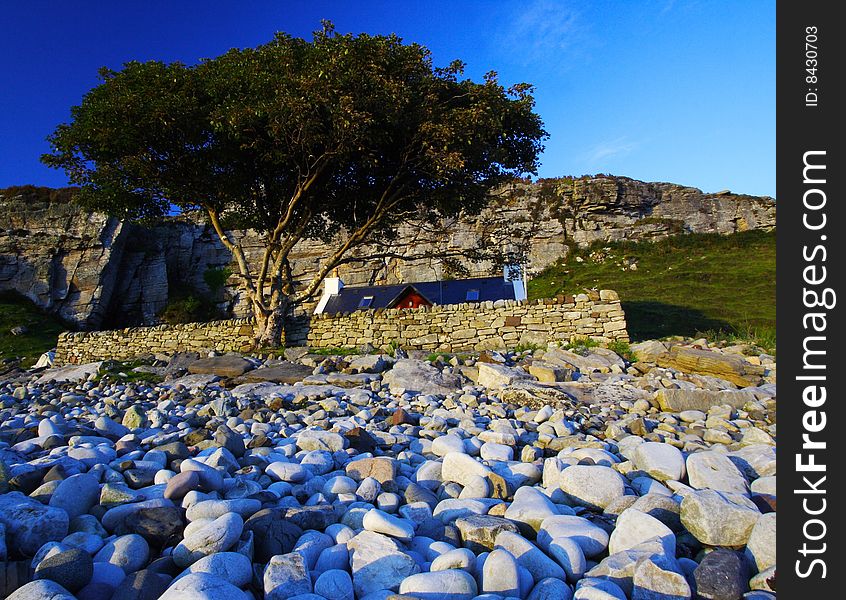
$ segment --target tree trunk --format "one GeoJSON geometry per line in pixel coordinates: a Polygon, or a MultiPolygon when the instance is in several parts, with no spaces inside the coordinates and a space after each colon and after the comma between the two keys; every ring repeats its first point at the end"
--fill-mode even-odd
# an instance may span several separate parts
{"type": "Polygon", "coordinates": [[[281,305],[273,307],[269,310],[263,310],[259,307],[254,305],[254,312],[257,326],[256,331],[256,342],[257,346],[263,348],[283,346],[283,341],[284,329],[287,311],[287,305],[283,302],[281,305]]]}

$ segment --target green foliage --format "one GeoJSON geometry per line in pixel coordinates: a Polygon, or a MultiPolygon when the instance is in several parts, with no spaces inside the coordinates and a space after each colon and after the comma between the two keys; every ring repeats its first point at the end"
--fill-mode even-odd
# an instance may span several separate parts
{"type": "Polygon", "coordinates": [[[520,342],[513,350],[513,352],[518,354],[522,353],[526,351],[531,351],[533,352],[544,348],[544,346],[535,343],[527,342],[520,342]]]}
{"type": "Polygon", "coordinates": [[[167,304],[158,316],[167,324],[178,324],[196,322],[205,322],[217,319],[221,317],[220,311],[208,296],[185,286],[173,286],[167,304]]]}
{"type": "Polygon", "coordinates": [[[40,310],[26,298],[11,292],[2,292],[0,296],[0,358],[5,359],[21,358],[23,366],[28,366],[34,363],[41,354],[56,347],[57,338],[59,333],[69,328],[61,320],[40,310]],[[25,334],[17,336],[11,334],[10,329],[20,325],[26,326],[27,330],[25,334]]]}
{"type": "Polygon", "coordinates": [[[776,355],[776,332],[775,327],[755,326],[747,322],[729,330],[717,330],[697,331],[694,337],[704,337],[710,342],[723,342],[729,345],[745,345],[749,346],[743,353],[750,355],[757,355],[763,352],[776,355]]]}
{"type": "Polygon", "coordinates": [[[220,268],[208,268],[203,274],[203,279],[211,292],[216,295],[223,289],[227,281],[232,274],[231,268],[226,267],[222,267],[220,268]]]}
{"type": "Polygon", "coordinates": [[[577,293],[585,289],[612,289],[618,292],[626,316],[629,334],[634,341],[679,335],[690,337],[701,331],[721,332],[725,335],[740,335],[751,330],[764,340],[771,339],[774,347],[775,325],[775,233],[758,230],[729,235],[707,234],[686,234],[654,242],[631,242],[596,244],[586,249],[577,249],[566,260],[547,269],[529,283],[529,298],[550,297],[567,293],[577,293]],[[625,267],[626,261],[637,262],[637,271],[625,267]],[[597,252],[605,256],[601,262],[588,257],[597,252]],[[584,260],[576,262],[577,255],[584,260]]]}
{"type": "Polygon", "coordinates": [[[616,340],[607,344],[607,348],[611,350],[630,363],[637,362],[637,357],[635,353],[631,348],[630,343],[620,340],[616,340]]]}
{"type": "Polygon", "coordinates": [[[106,381],[126,383],[135,382],[144,382],[152,384],[160,383],[163,379],[163,377],[155,373],[133,371],[140,366],[146,366],[148,363],[142,360],[133,360],[131,361],[107,361],[101,368],[96,378],[96,381],[106,381]]]}
{"type": "MultiPolygon", "coordinates": [[[[397,35],[339,35],[328,21],[308,41],[279,32],[272,41],[254,48],[235,49],[193,65],[155,61],[126,63],[120,70],[102,69],[101,83],[85,94],[80,105],[71,109],[71,122],[59,125],[49,139],[53,151],[41,158],[47,165],[64,170],[73,184],[80,185],[80,202],[128,219],[151,220],[169,213],[174,205],[182,210],[205,209],[212,224],[233,223],[265,233],[267,266],[256,273],[240,272],[259,301],[282,303],[277,290],[290,297],[294,282],[286,257],[298,239],[331,239],[335,231],[347,229],[351,242],[325,257],[326,274],[351,250],[368,242],[391,240],[400,224],[414,218],[424,222],[480,211],[488,203],[488,190],[525,173],[535,173],[546,132],[534,108],[531,85],[502,86],[491,71],[480,84],[464,78],[464,64],[457,60],[442,68],[433,66],[430,51],[417,43],[405,44],[397,35]]],[[[323,275],[294,298],[304,301],[323,275]]],[[[239,242],[223,238],[235,248],[239,242]]]]}
{"type": "Polygon", "coordinates": [[[577,354],[585,355],[589,354],[591,350],[600,346],[600,344],[598,340],[588,337],[574,338],[567,346],[567,349],[577,354]]]}

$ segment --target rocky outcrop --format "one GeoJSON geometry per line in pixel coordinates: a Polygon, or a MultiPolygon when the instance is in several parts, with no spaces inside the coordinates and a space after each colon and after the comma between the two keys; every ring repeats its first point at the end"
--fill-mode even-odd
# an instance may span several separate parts
{"type": "MultiPolygon", "coordinates": [[[[236,272],[230,256],[211,229],[197,216],[174,217],[151,229],[126,224],[98,213],[86,212],[68,201],[68,193],[30,186],[0,191],[0,290],[15,290],[82,329],[154,323],[176,287],[185,287],[216,295],[222,311],[237,317],[248,317],[249,309],[239,289],[237,276],[230,277],[223,289],[209,290],[206,273],[228,267],[236,272]]],[[[565,178],[510,185],[498,191],[484,213],[423,236],[417,228],[401,230],[399,240],[412,243],[419,254],[434,249],[460,254],[483,245],[494,248],[510,247],[524,253],[530,277],[566,255],[571,245],[587,245],[596,241],[645,240],[692,232],[732,233],[752,229],[765,229],[775,227],[775,203],[774,199],[721,192],[709,195],[697,189],[668,183],[647,183],[623,177],[565,178]]],[[[497,260],[459,260],[364,260],[344,266],[340,274],[348,285],[425,281],[458,274],[481,276],[499,271],[497,260]]],[[[329,250],[325,243],[310,241],[297,246],[292,256],[294,272],[302,281],[309,277],[329,250]]],[[[257,263],[263,246],[260,236],[254,231],[239,231],[249,259],[257,263]]]]}

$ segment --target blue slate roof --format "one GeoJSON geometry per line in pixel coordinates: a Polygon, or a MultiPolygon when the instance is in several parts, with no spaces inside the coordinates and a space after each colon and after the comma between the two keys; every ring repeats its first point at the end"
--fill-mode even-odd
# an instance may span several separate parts
{"type": "Polygon", "coordinates": [[[369,308],[390,308],[402,293],[411,287],[433,304],[442,305],[475,302],[515,299],[513,284],[499,276],[456,280],[421,282],[376,286],[355,286],[343,287],[339,294],[331,296],[323,312],[327,314],[333,314],[369,308]],[[468,300],[468,294],[472,290],[478,290],[478,300],[468,300]],[[363,297],[373,297],[368,306],[361,306],[363,297]]]}

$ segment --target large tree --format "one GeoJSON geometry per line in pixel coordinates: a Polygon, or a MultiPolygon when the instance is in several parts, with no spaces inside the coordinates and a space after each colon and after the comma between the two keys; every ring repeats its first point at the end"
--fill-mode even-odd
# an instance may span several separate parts
{"type": "Polygon", "coordinates": [[[222,242],[233,255],[258,324],[260,344],[278,344],[286,315],[296,306],[315,297],[324,278],[338,266],[360,258],[364,247],[369,257],[390,253],[400,225],[448,223],[463,214],[478,214],[487,203],[491,190],[524,173],[535,173],[545,134],[527,83],[504,88],[490,72],[480,84],[463,77],[463,64],[457,60],[445,68],[434,68],[428,49],[417,44],[404,44],[398,36],[339,35],[329,22],[308,41],[282,34],[258,48],[236,49],[194,65],[128,62],[121,70],[101,70],[102,81],[71,109],[71,122],[60,125],[49,138],[53,151],[42,158],[46,164],[66,170],[71,182],[81,187],[80,202],[129,220],[154,219],[176,211],[202,210],[222,242]],[[294,277],[290,259],[294,246],[303,239],[318,239],[331,244],[332,251],[321,260],[316,273],[303,282],[294,277]],[[227,222],[262,233],[265,246],[261,260],[250,264],[238,239],[227,230],[227,222]]]}

